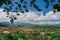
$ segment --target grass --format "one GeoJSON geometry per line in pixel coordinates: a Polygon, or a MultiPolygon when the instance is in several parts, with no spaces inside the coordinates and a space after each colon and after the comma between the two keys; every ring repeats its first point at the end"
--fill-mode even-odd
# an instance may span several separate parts
{"type": "Polygon", "coordinates": [[[12,27],[8,26],[8,27],[2,27],[0,28],[1,30],[7,30],[8,31],[8,30],[12,30],[12,32],[11,33],[6,33],[4,34],[4,33],[0,34],[0,40],[60,40],[60,26],[52,26],[52,25],[51,26],[45,25],[45,26],[41,26],[41,25],[40,26],[39,25],[17,25],[17,27],[14,27],[15,25],[13,26],[12,27]],[[15,30],[15,32],[13,32],[13,28],[15,30]],[[9,29],[7,30],[7,29],[9,29]],[[17,31],[16,31],[17,30],[17,31]]]}

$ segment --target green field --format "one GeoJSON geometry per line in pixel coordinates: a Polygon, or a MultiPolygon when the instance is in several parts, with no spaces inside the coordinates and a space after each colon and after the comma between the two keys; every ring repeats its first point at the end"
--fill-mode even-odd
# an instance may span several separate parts
{"type": "MultiPolygon", "coordinates": [[[[16,26],[18,27],[13,27],[17,25],[15,25],[11,26],[11,27],[10,26],[6,27],[6,26],[2,28],[12,28],[20,29],[16,32],[10,33],[0,34],[0,40],[60,40],[60,26],[54,26],[50,25],[52,26],[44,25],[46,26],[36,25],[18,25],[16,26]]],[[[1,25],[1,27],[2,27],[2,26],[1,25]]]]}

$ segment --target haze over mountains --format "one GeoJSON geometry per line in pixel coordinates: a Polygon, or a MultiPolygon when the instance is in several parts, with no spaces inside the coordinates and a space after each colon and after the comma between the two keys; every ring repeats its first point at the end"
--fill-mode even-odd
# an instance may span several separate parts
{"type": "MultiPolygon", "coordinates": [[[[43,12],[36,12],[31,11],[27,12],[23,13],[25,14],[21,13],[18,13],[21,15],[17,16],[15,12],[12,12],[12,16],[13,15],[17,17],[17,20],[14,21],[14,24],[26,23],[35,24],[43,25],[44,24],[51,25],[60,24],[60,12],[56,12],[55,15],[53,11],[48,12],[45,16],[43,16],[43,12]]],[[[3,9],[0,9],[0,22],[4,22],[2,23],[6,22],[10,23],[10,20],[7,16],[6,12],[3,12],[3,9]]],[[[11,16],[11,12],[10,11],[9,16],[11,16]]]]}

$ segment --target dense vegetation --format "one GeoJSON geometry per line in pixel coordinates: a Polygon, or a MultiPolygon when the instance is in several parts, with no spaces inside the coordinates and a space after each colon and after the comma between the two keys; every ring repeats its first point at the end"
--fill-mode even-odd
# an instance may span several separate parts
{"type": "MultiPolygon", "coordinates": [[[[47,26],[34,25],[28,25],[24,24],[26,25],[17,25],[19,26],[15,28],[20,30],[18,30],[18,31],[10,33],[4,33],[0,34],[0,40],[60,40],[60,26],[49,26],[45,25],[47,26]]],[[[10,28],[12,27],[9,27],[6,29],[10,28]]],[[[13,31],[13,30],[12,29],[12,31],[13,31]]]]}

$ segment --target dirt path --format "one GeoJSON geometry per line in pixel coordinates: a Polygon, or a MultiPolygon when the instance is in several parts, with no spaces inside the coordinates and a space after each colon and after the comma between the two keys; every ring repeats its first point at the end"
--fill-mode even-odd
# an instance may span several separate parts
{"type": "Polygon", "coordinates": [[[5,32],[10,32],[11,33],[19,31],[19,28],[0,28],[0,34],[3,34],[5,32]]]}

